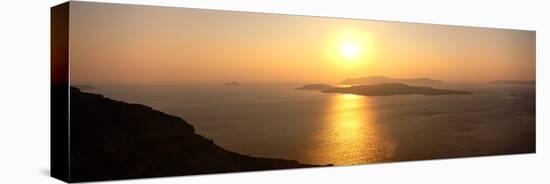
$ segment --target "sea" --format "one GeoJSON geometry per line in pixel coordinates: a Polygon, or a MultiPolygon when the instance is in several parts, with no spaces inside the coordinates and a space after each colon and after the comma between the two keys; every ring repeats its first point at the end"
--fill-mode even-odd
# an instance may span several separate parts
{"type": "Polygon", "coordinates": [[[450,95],[430,96],[418,95],[364,96],[349,94],[328,94],[313,90],[296,90],[305,83],[241,83],[237,85],[229,85],[222,83],[211,82],[209,83],[185,83],[150,85],[97,85],[88,92],[101,94],[108,98],[121,101],[146,105],[163,112],[180,117],[194,126],[197,132],[225,149],[250,156],[287,159],[309,164],[331,165],[349,165],[403,161],[492,155],[527,153],[535,153],[535,85],[459,84],[444,84],[431,86],[437,88],[470,91],[472,95],[450,95]]]}

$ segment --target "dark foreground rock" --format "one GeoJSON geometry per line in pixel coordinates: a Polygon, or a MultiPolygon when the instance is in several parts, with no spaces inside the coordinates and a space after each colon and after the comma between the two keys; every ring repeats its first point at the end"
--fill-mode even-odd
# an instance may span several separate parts
{"type": "Polygon", "coordinates": [[[71,111],[70,140],[70,165],[71,169],[70,176],[72,182],[104,180],[183,175],[265,170],[311,167],[315,165],[308,165],[289,160],[252,157],[229,151],[217,146],[213,141],[195,133],[194,127],[179,117],[169,115],[146,106],[137,104],[130,104],[105,98],[101,95],[82,92],[76,88],[71,88],[71,97],[70,101],[71,111]]]}
{"type": "Polygon", "coordinates": [[[83,91],[86,91],[96,89],[96,87],[91,85],[83,84],[78,84],[74,85],[71,85],[74,87],[79,89],[83,91]]]}
{"type": "Polygon", "coordinates": [[[437,89],[429,87],[410,86],[405,84],[395,83],[389,83],[385,84],[363,85],[347,87],[336,87],[327,89],[322,91],[324,93],[341,93],[354,94],[368,96],[379,96],[402,95],[429,95],[427,96],[436,95],[461,95],[470,94],[472,92],[441,89],[437,89]]]}
{"type": "Polygon", "coordinates": [[[330,88],[332,88],[332,86],[323,84],[308,84],[306,85],[305,85],[301,87],[296,88],[294,89],[301,90],[322,90],[330,88]]]}

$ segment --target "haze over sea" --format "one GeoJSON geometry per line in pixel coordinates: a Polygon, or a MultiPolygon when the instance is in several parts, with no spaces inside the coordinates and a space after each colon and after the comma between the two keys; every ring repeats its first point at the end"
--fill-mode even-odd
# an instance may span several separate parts
{"type": "Polygon", "coordinates": [[[131,103],[143,104],[172,115],[180,116],[195,127],[198,132],[226,149],[247,155],[296,160],[303,163],[345,165],[424,159],[535,152],[535,87],[531,85],[493,85],[489,84],[455,85],[437,85],[432,87],[471,91],[473,95],[449,95],[433,96],[411,95],[381,96],[362,96],[347,94],[326,94],[315,91],[293,89],[305,83],[243,83],[237,86],[229,86],[219,83],[159,85],[99,85],[89,92],[102,94],[106,97],[131,103]]]}

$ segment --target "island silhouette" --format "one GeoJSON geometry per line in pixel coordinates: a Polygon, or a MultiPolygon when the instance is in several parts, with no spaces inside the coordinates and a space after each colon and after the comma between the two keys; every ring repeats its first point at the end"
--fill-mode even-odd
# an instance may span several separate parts
{"type": "Polygon", "coordinates": [[[438,89],[430,87],[414,86],[398,83],[386,83],[382,84],[366,85],[362,85],[347,87],[335,87],[322,90],[322,93],[336,93],[353,94],[367,96],[380,96],[403,95],[424,95],[428,96],[441,95],[463,95],[472,94],[471,92],[463,91],[442,89],[438,89]]]}
{"type": "Polygon", "coordinates": [[[231,81],[233,82],[228,82],[224,83],[224,85],[229,86],[236,86],[240,85],[240,83],[235,81],[231,81]]]}
{"type": "Polygon", "coordinates": [[[340,85],[344,84],[345,87],[337,87],[325,84],[318,83],[314,84],[309,84],[296,88],[298,90],[312,90],[319,91],[323,93],[332,93],[353,94],[367,96],[380,96],[403,95],[424,95],[428,96],[441,95],[463,95],[472,94],[471,92],[465,91],[445,89],[432,88],[434,87],[409,85],[408,83],[438,84],[440,84],[444,81],[425,78],[401,79],[391,78],[383,76],[371,76],[369,77],[350,79],[346,79],[339,83],[340,85]]]}
{"type": "Polygon", "coordinates": [[[444,82],[440,80],[436,80],[428,78],[393,78],[382,76],[368,76],[370,77],[354,78],[349,78],[344,80],[340,82],[340,84],[351,85],[373,84],[390,83],[396,83],[415,84],[422,84],[426,85],[431,84],[441,84],[444,82]]]}
{"type": "Polygon", "coordinates": [[[294,89],[301,90],[322,90],[334,87],[329,85],[323,84],[307,84],[301,87],[300,87],[294,89]]]}
{"type": "Polygon", "coordinates": [[[535,85],[536,83],[536,81],[534,80],[496,80],[494,81],[490,81],[489,84],[494,84],[511,85],[535,85]]]}

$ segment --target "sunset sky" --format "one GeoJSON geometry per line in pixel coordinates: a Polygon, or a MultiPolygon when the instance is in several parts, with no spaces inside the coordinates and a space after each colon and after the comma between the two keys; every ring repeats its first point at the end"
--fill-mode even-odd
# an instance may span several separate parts
{"type": "Polygon", "coordinates": [[[89,83],[140,83],[218,81],[304,81],[337,82],[347,78],[381,75],[399,78],[426,77],[448,81],[467,82],[484,82],[501,79],[535,80],[535,31],[525,31],[421,24],[297,16],[161,7],[71,2],[70,23],[70,73],[72,82],[89,83]]]}

